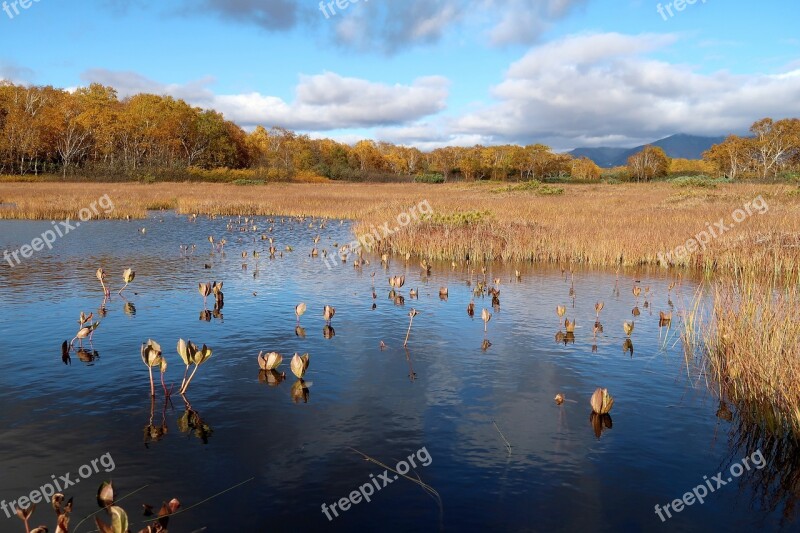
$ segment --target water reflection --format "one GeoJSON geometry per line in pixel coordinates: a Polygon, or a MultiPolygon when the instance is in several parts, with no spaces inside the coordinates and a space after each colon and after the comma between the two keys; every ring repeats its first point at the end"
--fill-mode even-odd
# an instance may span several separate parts
{"type": "Polygon", "coordinates": [[[291,390],[291,396],[294,403],[308,403],[310,397],[309,384],[301,378],[292,385],[291,390]]]}
{"type": "Polygon", "coordinates": [[[155,398],[150,398],[150,410],[148,423],[144,428],[144,441],[145,447],[149,447],[150,443],[155,443],[159,441],[168,433],[168,429],[166,419],[166,415],[167,405],[169,401],[168,398],[165,398],[161,412],[161,419],[159,424],[155,424],[154,420],[155,416],[155,398]]]}
{"type": "Polygon", "coordinates": [[[634,346],[632,341],[630,338],[626,338],[623,343],[623,352],[627,354],[630,353],[630,357],[633,358],[634,352],[634,346]]]}
{"type": "Polygon", "coordinates": [[[87,366],[92,366],[94,362],[100,357],[98,350],[88,350],[84,348],[80,348],[76,350],[76,355],[80,361],[87,364],[87,366]]]}
{"type": "Polygon", "coordinates": [[[258,379],[262,383],[266,384],[270,386],[275,387],[281,384],[286,378],[286,372],[279,372],[274,369],[271,370],[260,370],[258,379]]]}
{"type": "Polygon", "coordinates": [[[185,411],[177,420],[177,426],[180,432],[188,435],[192,433],[205,444],[208,444],[209,439],[213,432],[211,428],[201,417],[198,411],[193,409],[187,397],[183,396],[185,407],[185,411]]]}
{"type": "Polygon", "coordinates": [[[612,429],[613,423],[611,416],[609,414],[605,414],[601,415],[593,412],[590,416],[590,422],[594,433],[596,438],[600,439],[604,431],[612,429]]]}
{"type": "MultiPolygon", "coordinates": [[[[721,425],[733,433],[753,431],[737,425],[740,414],[731,403],[709,402],[705,384],[687,378],[680,339],[682,313],[676,308],[669,343],[658,311],[674,275],[664,270],[613,272],[522,264],[430,263],[420,270],[421,258],[369,257],[356,269],[342,266],[331,243],[352,241],[350,225],[331,224],[321,232],[321,220],[276,219],[273,233],[264,217],[255,217],[242,232],[235,219],[165,215],[170,231],[148,229],[146,242],[131,237],[141,225],[158,224],[157,217],[141,223],[112,222],[82,226],[69,245],[35,257],[23,269],[0,266],[0,330],[4,334],[3,356],[9,365],[0,377],[0,426],[5,432],[0,454],[2,497],[23,494],[32,481],[77,465],[65,463],[63,449],[80,449],[89,458],[111,451],[119,466],[114,475],[131,488],[166,479],[188,498],[197,498],[241,481],[243,469],[257,478],[250,491],[223,496],[260,512],[238,514],[233,523],[221,498],[182,514],[181,530],[260,531],[267,515],[279,530],[321,530],[330,526],[319,510],[320,503],[350,492],[374,472],[362,460],[343,461],[342,450],[362,447],[377,457],[399,459],[426,445],[435,462],[417,472],[448,501],[440,530],[646,530],[653,527],[653,494],[680,495],[706,473],[717,472],[728,451],[719,439],[721,425]],[[165,380],[180,383],[182,365],[173,348],[179,336],[207,341],[216,351],[191,394],[197,408],[157,399],[148,411],[142,396],[148,384],[137,355],[142,339],[160,339],[170,367],[165,380]],[[101,265],[113,280],[135,264],[137,295],[127,302],[113,292],[94,313],[103,319],[100,335],[83,350],[61,350],[62,364],[85,359],[93,371],[58,364],[56,346],[75,335],[75,314],[96,307],[103,297],[94,272],[101,265]],[[253,355],[266,345],[283,353],[318,353],[308,375],[285,385],[285,366],[256,374],[253,355]],[[635,279],[654,289],[636,321],[637,353],[658,353],[660,357],[619,357],[620,345],[630,347],[622,325],[638,302],[629,290],[635,279]],[[401,351],[410,310],[384,300],[384,269],[390,263],[392,275],[406,276],[406,295],[418,310],[408,348],[401,351]],[[586,399],[597,386],[610,387],[619,399],[615,409],[616,433],[609,418],[595,417],[586,428],[586,399]],[[199,315],[197,280],[226,279],[225,322],[221,305],[199,315]],[[254,251],[267,255],[263,234],[274,237],[278,249],[291,244],[298,250],[258,266],[254,251]],[[197,469],[197,455],[188,453],[186,439],[166,426],[177,418],[179,434],[205,443],[203,469],[197,469]],[[492,342],[474,313],[475,303],[494,312],[492,342]],[[511,459],[499,451],[491,420],[495,420],[515,449],[511,459]],[[319,315],[323,304],[336,305],[337,332],[319,315]],[[311,308],[300,327],[291,313],[299,301],[311,308]],[[53,404],[66,429],[51,439],[53,404]],[[227,238],[226,253],[208,247],[207,236],[227,238]],[[560,304],[566,306],[553,344],[552,319],[560,304]],[[252,457],[285,457],[291,469],[252,457]],[[248,251],[249,272],[240,270],[242,251],[248,251]],[[328,252],[338,261],[329,271],[322,258],[328,252]],[[140,309],[132,321],[126,311],[126,302],[140,309]],[[438,298],[438,287],[449,287],[447,301],[438,298]],[[557,392],[567,396],[561,406],[552,405],[557,392]],[[498,309],[500,279],[504,282],[501,315],[498,309]],[[565,333],[564,318],[580,326],[565,333]],[[144,418],[146,450],[140,445],[144,418]],[[594,307],[604,300],[601,316],[594,307]]],[[[790,461],[790,450],[767,453],[770,442],[762,439],[740,453],[762,446],[767,465],[737,490],[717,492],[701,509],[673,515],[669,525],[677,530],[734,529],[757,522],[766,530],[797,527],[784,513],[799,467],[790,461]],[[754,496],[766,498],[762,507],[748,505],[754,496]]],[[[368,530],[381,523],[389,531],[440,529],[437,506],[418,490],[393,484],[392,493],[347,512],[340,528],[368,530]]],[[[0,248],[29,241],[50,225],[0,223],[0,248]]],[[[685,295],[675,288],[678,307],[694,293],[694,280],[685,295]]],[[[76,501],[95,498],[88,486],[76,501]]]]}

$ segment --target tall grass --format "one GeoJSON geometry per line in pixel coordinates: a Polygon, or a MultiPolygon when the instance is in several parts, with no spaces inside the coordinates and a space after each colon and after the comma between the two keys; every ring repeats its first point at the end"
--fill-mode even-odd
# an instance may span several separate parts
{"type": "Polygon", "coordinates": [[[357,235],[369,233],[371,226],[397,226],[396,217],[426,199],[436,217],[404,227],[381,241],[381,251],[450,261],[455,260],[573,263],[596,267],[659,265],[659,253],[667,253],[719,219],[729,220],[735,210],[760,195],[770,204],[768,214],[751,216],[702,249],[675,260],[675,266],[719,272],[736,270],[749,265],[765,271],[795,272],[800,266],[800,195],[789,194],[796,188],[784,185],[722,184],[713,189],[693,188],[676,189],[670,183],[559,185],[564,194],[544,195],[522,188],[502,188],[495,182],[430,185],[420,184],[271,183],[250,187],[209,183],[0,183],[0,204],[17,204],[17,208],[0,207],[0,218],[63,219],[107,193],[117,207],[107,218],[145,218],[148,209],[174,209],[183,214],[230,216],[240,215],[312,216],[355,219],[357,235]],[[474,221],[471,213],[483,213],[474,221]]]}
{"type": "MultiPolygon", "coordinates": [[[[749,268],[716,282],[711,289],[710,299],[711,311],[705,315],[697,303],[687,311],[686,327],[688,344],[701,353],[703,363],[720,398],[733,403],[742,419],[760,425],[773,434],[792,434],[800,439],[800,279],[797,275],[782,276],[749,268]]],[[[695,302],[704,299],[704,295],[698,295],[695,302]]]]}

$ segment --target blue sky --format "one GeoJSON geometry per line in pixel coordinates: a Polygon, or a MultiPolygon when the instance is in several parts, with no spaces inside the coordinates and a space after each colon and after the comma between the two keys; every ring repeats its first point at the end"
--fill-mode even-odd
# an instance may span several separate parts
{"type": "Polygon", "coordinates": [[[677,11],[680,0],[660,2],[645,0],[361,0],[325,17],[315,0],[177,0],[154,2],[131,0],[23,0],[15,5],[5,0],[9,13],[0,12],[0,77],[18,83],[72,87],[98,82],[116,87],[121,97],[141,91],[174,95],[199,106],[215,108],[246,128],[275,125],[346,141],[369,138],[430,148],[447,144],[546,143],[560,150],[581,146],[632,146],[679,132],[711,135],[744,132],[755,119],[800,116],[800,8],[796,2],[778,1],[697,0],[677,11]]]}

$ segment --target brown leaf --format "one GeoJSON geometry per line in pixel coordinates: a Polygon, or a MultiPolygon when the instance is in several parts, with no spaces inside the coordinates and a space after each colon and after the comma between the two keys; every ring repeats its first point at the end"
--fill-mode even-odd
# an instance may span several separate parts
{"type": "Polygon", "coordinates": [[[105,508],[113,505],[114,501],[114,491],[112,482],[103,482],[100,486],[98,490],[97,499],[98,504],[101,508],[105,508]]]}

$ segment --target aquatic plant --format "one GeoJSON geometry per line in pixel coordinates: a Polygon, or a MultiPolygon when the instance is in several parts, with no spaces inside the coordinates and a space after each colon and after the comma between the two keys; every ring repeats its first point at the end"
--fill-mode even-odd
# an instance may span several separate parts
{"type": "Polygon", "coordinates": [[[291,361],[290,366],[293,373],[297,378],[302,379],[306,372],[308,368],[309,364],[309,355],[308,353],[301,355],[295,353],[291,361]]]}
{"type": "Polygon", "coordinates": [[[624,322],[623,325],[623,329],[626,335],[626,336],[630,337],[633,331],[635,326],[635,322],[624,322]]]}
{"type": "Polygon", "coordinates": [[[105,298],[110,296],[110,292],[109,288],[105,285],[105,281],[107,276],[103,268],[98,268],[96,272],[96,277],[100,282],[103,289],[104,294],[105,298]]]}
{"type": "Polygon", "coordinates": [[[330,323],[335,314],[335,308],[329,305],[325,305],[324,308],[323,312],[323,316],[326,322],[330,325],[330,323]]]}
{"type": "Polygon", "coordinates": [[[270,353],[259,352],[258,358],[258,362],[259,366],[262,370],[269,371],[273,370],[279,366],[282,363],[283,359],[282,355],[276,352],[268,352],[270,353]]]}
{"type": "Polygon", "coordinates": [[[204,308],[207,307],[207,298],[212,292],[212,288],[211,283],[198,283],[198,290],[204,301],[204,308]]]}
{"type": "Polygon", "coordinates": [[[403,345],[407,347],[409,336],[410,336],[411,328],[413,323],[413,319],[418,313],[416,309],[412,308],[409,312],[408,315],[410,319],[409,326],[408,328],[406,337],[403,345]]]}
{"type": "Polygon", "coordinates": [[[602,301],[598,301],[595,305],[596,316],[596,320],[599,321],[599,316],[604,307],[604,302],[602,301]]]}
{"type": "Polygon", "coordinates": [[[641,294],[642,290],[640,286],[637,285],[632,288],[632,292],[636,299],[636,304],[638,308],[638,301],[639,297],[641,294]]]}
{"type": "Polygon", "coordinates": [[[161,346],[156,342],[149,338],[147,342],[141,345],[141,357],[143,362],[148,368],[150,379],[150,385],[151,397],[155,397],[153,376],[152,372],[152,368],[156,366],[161,367],[163,362],[162,351],[161,346]]]}
{"type": "Polygon", "coordinates": [[[590,400],[593,412],[602,415],[608,414],[613,406],[614,400],[608,392],[608,389],[602,388],[597,388],[590,400]]]}
{"type": "Polygon", "coordinates": [[[179,392],[183,396],[188,388],[188,387],[199,367],[212,356],[212,349],[204,345],[200,348],[190,341],[186,341],[179,339],[177,347],[177,351],[186,366],[185,372],[179,392]],[[195,367],[188,379],[186,377],[189,367],[194,363],[195,367]]]}
{"type": "Polygon", "coordinates": [[[488,323],[491,319],[492,317],[492,313],[487,310],[489,309],[484,308],[481,313],[481,317],[484,323],[484,332],[487,333],[488,331],[488,323]]]}
{"type": "Polygon", "coordinates": [[[86,325],[93,317],[93,313],[91,313],[87,316],[82,311],[79,320],[79,329],[74,338],[69,342],[70,350],[74,345],[75,340],[79,340],[81,348],[83,339],[88,338],[91,344],[94,331],[99,327],[100,323],[96,321],[88,325],[86,325]]]}
{"type": "Polygon", "coordinates": [[[130,267],[123,272],[123,276],[124,286],[117,292],[120,296],[130,283],[134,281],[135,277],[135,273],[130,267]]]}
{"type": "Polygon", "coordinates": [[[307,308],[306,304],[302,302],[298,304],[297,304],[295,308],[295,312],[297,320],[297,325],[299,325],[300,321],[300,317],[306,312],[307,308]]]}

